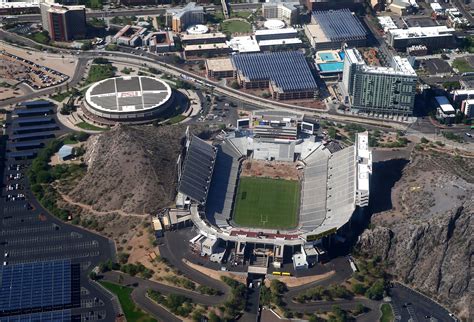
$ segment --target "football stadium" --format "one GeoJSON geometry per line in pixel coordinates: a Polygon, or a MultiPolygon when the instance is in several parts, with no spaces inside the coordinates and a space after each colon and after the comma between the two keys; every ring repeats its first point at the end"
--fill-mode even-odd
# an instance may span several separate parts
{"type": "Polygon", "coordinates": [[[171,87],[165,82],[156,78],[145,76],[125,76],[106,79],[93,84],[86,92],[82,110],[85,116],[96,122],[104,124],[112,124],[116,122],[128,122],[139,123],[148,122],[159,117],[164,114],[173,101],[171,87]]]}
{"type": "Polygon", "coordinates": [[[310,256],[313,262],[322,254],[323,239],[331,238],[350,223],[352,217],[368,205],[370,175],[372,171],[372,156],[368,144],[368,132],[356,134],[355,145],[345,146],[317,135],[318,123],[302,115],[286,111],[254,111],[249,118],[239,120],[237,130],[221,136],[219,140],[212,144],[188,134],[186,148],[179,161],[179,183],[176,204],[178,208],[189,208],[192,220],[202,239],[236,243],[236,249],[244,249],[246,244],[274,246],[273,254],[283,254],[283,248],[289,247],[304,259],[296,262],[307,268],[310,256]]]}

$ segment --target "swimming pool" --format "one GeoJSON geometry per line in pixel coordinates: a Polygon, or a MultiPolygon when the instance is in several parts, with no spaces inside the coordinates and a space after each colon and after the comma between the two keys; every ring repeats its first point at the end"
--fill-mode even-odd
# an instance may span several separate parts
{"type": "Polygon", "coordinates": [[[329,63],[326,63],[318,64],[319,69],[321,73],[329,73],[342,72],[343,70],[344,63],[342,62],[333,62],[329,63]]]}
{"type": "Polygon", "coordinates": [[[338,61],[339,59],[331,52],[321,52],[323,53],[318,53],[319,58],[323,61],[327,62],[328,61],[338,61]]]}
{"type": "Polygon", "coordinates": [[[343,59],[344,61],[345,54],[342,50],[341,52],[340,50],[339,55],[342,61],[343,59]]]}

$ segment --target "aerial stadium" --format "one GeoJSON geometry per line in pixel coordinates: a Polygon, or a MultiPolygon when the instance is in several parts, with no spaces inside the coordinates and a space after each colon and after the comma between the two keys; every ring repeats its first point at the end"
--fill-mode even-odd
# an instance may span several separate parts
{"type": "Polygon", "coordinates": [[[192,221],[204,238],[236,243],[239,250],[247,244],[275,246],[274,254],[282,254],[284,247],[299,248],[306,259],[299,262],[305,263],[307,257],[320,255],[318,247],[326,237],[332,236],[349,223],[354,215],[368,205],[370,175],[372,171],[372,159],[367,132],[357,134],[353,146],[344,147],[337,143],[315,135],[318,124],[302,115],[294,113],[277,111],[256,111],[249,118],[240,120],[237,131],[225,134],[219,142],[212,145],[194,136],[188,136],[186,150],[179,162],[180,166],[177,206],[190,209],[192,221]]]}
{"type": "Polygon", "coordinates": [[[165,82],[156,78],[145,76],[122,76],[124,77],[109,78],[98,82],[92,85],[86,92],[82,110],[85,116],[96,122],[106,124],[112,124],[116,122],[123,122],[140,123],[149,122],[163,115],[171,105],[173,101],[172,88],[165,82]]]}

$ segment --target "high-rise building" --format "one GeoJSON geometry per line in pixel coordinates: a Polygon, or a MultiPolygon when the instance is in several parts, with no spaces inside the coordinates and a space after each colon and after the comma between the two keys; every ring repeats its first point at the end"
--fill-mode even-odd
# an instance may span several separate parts
{"type": "Polygon", "coordinates": [[[402,58],[398,56],[393,57],[390,67],[368,66],[360,53],[357,49],[345,49],[343,77],[342,82],[346,97],[346,103],[350,104],[352,108],[356,109],[362,112],[390,114],[409,116],[413,114],[413,110],[417,83],[417,77],[416,73],[406,58],[402,58]]]}
{"type": "Polygon", "coordinates": [[[166,16],[168,25],[171,25],[173,32],[181,32],[191,25],[200,24],[204,23],[204,9],[202,6],[198,6],[195,2],[189,2],[185,7],[176,9],[174,8],[167,10],[166,16]]]}
{"type": "Polygon", "coordinates": [[[55,41],[71,41],[71,40],[84,38],[86,34],[86,23],[85,6],[79,5],[71,6],[67,6],[55,3],[44,2],[40,4],[43,30],[48,31],[50,38],[55,41]]]}

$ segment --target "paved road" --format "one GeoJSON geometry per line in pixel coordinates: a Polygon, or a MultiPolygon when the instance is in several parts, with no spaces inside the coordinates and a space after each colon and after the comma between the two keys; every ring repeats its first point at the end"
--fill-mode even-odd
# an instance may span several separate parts
{"type": "Polygon", "coordinates": [[[432,300],[425,296],[398,283],[395,283],[393,288],[390,289],[390,293],[392,300],[392,306],[396,316],[400,316],[400,321],[407,321],[411,318],[416,322],[429,321],[430,317],[444,322],[455,321],[449,314],[447,310],[432,300]]]}
{"type": "Polygon", "coordinates": [[[222,303],[227,299],[227,295],[211,296],[205,295],[195,292],[143,279],[137,277],[133,277],[122,273],[113,271],[115,272],[106,272],[104,275],[104,280],[117,283],[119,276],[123,277],[122,285],[125,285],[133,287],[132,298],[137,305],[155,317],[163,321],[181,321],[181,320],[159,305],[149,299],[146,295],[148,289],[152,289],[164,294],[164,295],[177,294],[185,296],[191,299],[194,303],[198,303],[207,306],[216,306],[222,303]]]}

